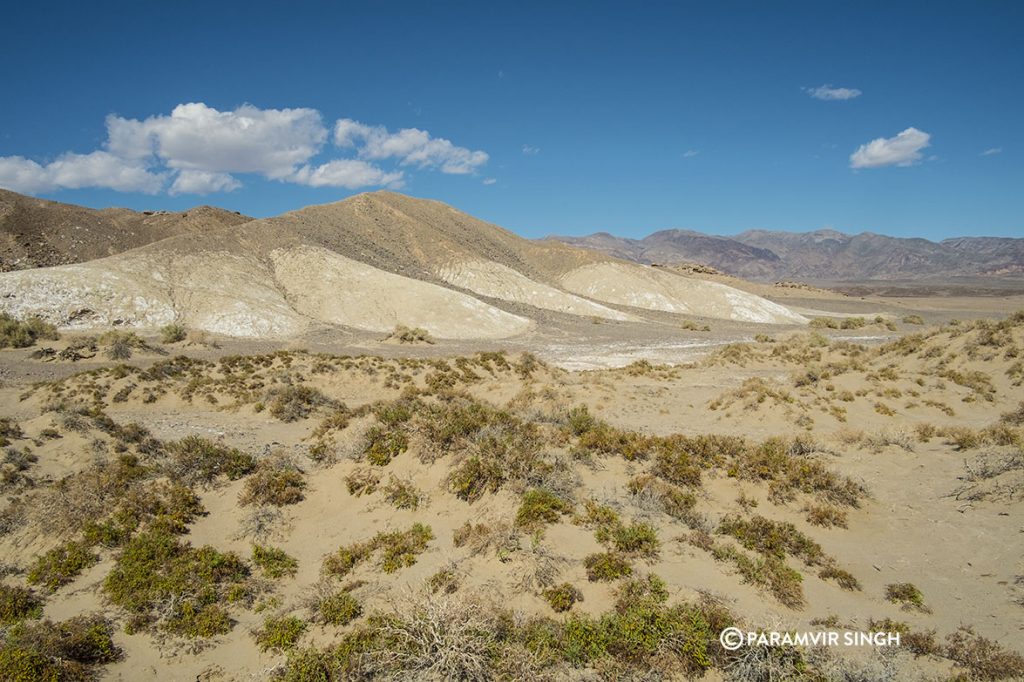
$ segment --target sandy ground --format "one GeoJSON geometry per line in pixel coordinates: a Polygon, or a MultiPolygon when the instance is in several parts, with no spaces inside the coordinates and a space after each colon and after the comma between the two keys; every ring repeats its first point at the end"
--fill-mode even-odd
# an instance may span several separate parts
{"type": "MultiPolygon", "coordinates": [[[[689,529],[664,514],[638,505],[625,488],[626,481],[648,469],[650,463],[608,456],[578,470],[577,500],[592,498],[616,508],[625,520],[646,520],[656,526],[662,547],[656,558],[637,560],[637,570],[665,578],[673,599],[692,599],[704,590],[720,597],[752,627],[782,625],[813,630],[810,620],[833,615],[852,628],[866,628],[869,619],[892,618],[943,637],[963,624],[1019,652],[1024,635],[1021,487],[1005,478],[992,494],[958,496],[974,459],[1013,450],[1002,446],[959,449],[945,438],[916,439],[916,426],[984,428],[1024,399],[1008,348],[1024,349],[1024,324],[990,352],[978,332],[929,337],[934,356],[878,350],[882,344],[952,319],[999,318],[1024,307],[1024,298],[846,298],[795,290],[776,292],[775,300],[793,310],[893,320],[895,332],[878,323],[851,330],[822,330],[834,343],[822,347],[801,324],[772,325],[694,317],[708,332],[683,330],[656,316],[647,321],[585,320],[552,311],[544,327],[502,340],[407,345],[384,342],[380,334],[314,329],[285,347],[309,351],[259,374],[267,385],[288,374],[352,408],[398,397],[404,385],[422,386],[431,369],[403,359],[449,359],[482,351],[530,352],[549,364],[527,380],[512,372],[472,366],[479,377],[463,386],[472,396],[494,406],[525,405],[538,414],[581,404],[613,426],[652,435],[728,434],[756,440],[805,434],[818,444],[810,457],[866,488],[869,497],[848,512],[847,528],[825,528],[807,523],[806,496],[780,503],[770,497],[768,485],[709,471],[697,493],[697,509],[712,525],[738,510],[741,494],[756,513],[797,527],[861,583],[860,591],[844,590],[791,558],[791,564],[803,572],[804,607],[788,608],[688,541],[689,529]],[[928,610],[906,610],[884,598],[887,584],[911,582],[921,590],[928,610]],[[990,397],[938,375],[936,357],[962,374],[984,372],[992,381],[990,397]],[[804,385],[800,378],[811,368],[842,364],[852,357],[842,340],[866,346],[859,365],[804,385]],[[316,353],[366,357],[329,371],[317,369],[316,353]],[[900,321],[913,313],[925,317],[925,327],[900,321]]],[[[146,632],[114,635],[126,657],[102,670],[104,680],[268,679],[286,657],[259,649],[252,634],[269,612],[307,617],[306,600],[320,580],[321,561],[338,547],[417,522],[430,524],[436,538],[412,566],[388,577],[367,564],[349,577],[368,582],[354,592],[367,609],[388,609],[393,599],[451,565],[461,577],[462,590],[479,590],[526,614],[553,615],[534,584],[540,561],[554,561],[559,579],[580,587],[585,599],[574,609],[600,615],[614,602],[612,585],[588,581],[581,558],[602,549],[592,530],[564,520],[548,527],[537,551],[525,536],[507,561],[454,546],[453,533],[468,520],[498,524],[514,517],[519,497],[507,488],[469,505],[447,490],[450,455],[431,462],[420,457],[426,445],[416,440],[382,472],[413,482],[425,498],[417,510],[394,509],[378,494],[355,497],[345,490],[345,477],[367,465],[350,456],[368,422],[356,420],[336,436],[337,461],[318,465],[308,455],[321,414],[285,424],[250,402],[181,397],[184,380],[150,403],[135,386],[124,400],[110,397],[137,380],[77,373],[114,364],[101,356],[73,363],[30,359],[30,349],[0,351],[0,414],[18,420],[38,461],[28,471],[40,486],[88,467],[104,452],[103,435],[86,431],[47,441],[40,433],[57,422],[47,407],[51,388],[35,383],[63,379],[73,402],[100,395],[104,411],[118,423],[142,422],[156,438],[171,441],[193,433],[260,456],[283,451],[300,463],[308,486],[303,501],[285,508],[269,542],[298,559],[298,572],[271,587],[268,611],[233,608],[234,629],[201,648],[191,641],[146,632]]],[[[207,513],[192,525],[185,539],[249,557],[252,540],[239,534],[247,509],[237,503],[245,480],[220,482],[199,492],[207,513]]],[[[116,552],[104,549],[100,561],[46,599],[45,616],[56,620],[95,610],[123,618],[103,597],[102,581],[115,564],[116,552]]],[[[0,537],[6,584],[22,584],[32,558],[63,539],[43,522],[0,537]]],[[[175,344],[163,355],[139,351],[127,363],[145,368],[177,354],[207,360],[277,351],[279,343],[207,337],[214,345],[175,344]]],[[[907,657],[901,659],[902,679],[949,673],[952,663],[937,657],[907,657]]],[[[313,624],[302,637],[303,645],[324,645],[337,639],[345,628],[313,624]]],[[[31,494],[31,489],[10,489],[5,497],[31,494]]],[[[58,348],[75,337],[45,344],[58,348]]]]}

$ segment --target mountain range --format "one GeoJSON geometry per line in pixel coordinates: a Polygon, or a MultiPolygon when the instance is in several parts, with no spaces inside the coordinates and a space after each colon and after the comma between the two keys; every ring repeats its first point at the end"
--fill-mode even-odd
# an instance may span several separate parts
{"type": "MultiPolygon", "coordinates": [[[[0,309],[18,317],[36,315],[65,328],[91,329],[115,326],[154,328],[174,322],[199,330],[241,337],[292,337],[333,325],[380,333],[399,326],[420,327],[442,338],[502,338],[518,335],[558,318],[636,322],[666,313],[761,323],[800,324],[808,320],[786,307],[731,286],[645,266],[549,240],[533,242],[439,202],[383,191],[356,195],[340,202],[309,207],[270,218],[247,221],[196,209],[170,222],[177,234],[100,258],[87,260],[78,252],[55,251],[54,257],[81,257],[81,262],[0,273],[0,309]],[[215,220],[201,229],[186,218],[196,211],[215,220]]],[[[99,221],[95,211],[79,214],[99,227],[83,232],[73,215],[60,228],[98,241],[91,253],[125,247],[127,239],[106,239],[105,234],[131,233],[134,240],[157,236],[136,213],[115,214],[133,222],[131,228],[99,221]]],[[[54,207],[44,202],[28,222],[30,226],[44,225],[54,207]]],[[[18,205],[32,209],[30,201],[14,201],[18,205]]]]}
{"type": "Polygon", "coordinates": [[[932,279],[954,277],[1018,277],[1024,275],[1024,238],[962,237],[935,242],[920,238],[898,238],[868,232],[852,235],[832,230],[821,230],[804,233],[758,230],[747,231],[732,237],[710,235],[688,230],[671,229],[656,232],[641,239],[622,238],[603,232],[581,237],[560,236],[551,238],[568,244],[597,250],[625,259],[647,264],[697,263],[710,266],[730,275],[762,281],[795,280],[838,282],[843,281],[932,279]]]}

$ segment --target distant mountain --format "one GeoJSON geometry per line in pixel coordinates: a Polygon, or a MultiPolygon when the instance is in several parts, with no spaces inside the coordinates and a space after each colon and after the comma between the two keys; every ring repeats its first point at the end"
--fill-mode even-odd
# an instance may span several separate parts
{"type": "Polygon", "coordinates": [[[1024,274],[1024,238],[967,237],[948,239],[938,243],[919,238],[897,238],[867,232],[851,236],[831,229],[805,233],[753,230],[731,237],[713,236],[687,230],[663,230],[638,240],[621,238],[605,233],[579,237],[553,237],[566,243],[598,250],[642,263],[671,264],[685,262],[708,265],[734,276],[760,280],[801,279],[827,281],[906,280],[955,276],[1018,276],[1024,274]]]}
{"type": "Polygon", "coordinates": [[[66,328],[93,329],[114,326],[154,328],[173,322],[210,332],[243,337],[293,337],[336,325],[377,333],[399,326],[421,327],[441,338],[504,338],[522,334],[556,320],[635,322],[674,314],[773,324],[802,324],[807,319],[781,305],[722,283],[682,276],[662,268],[646,267],[554,241],[531,241],[438,202],[387,192],[376,192],[219,229],[207,229],[177,235],[107,257],[56,267],[0,273],[0,310],[22,318],[33,314],[66,328]]]}
{"type": "Polygon", "coordinates": [[[237,213],[204,205],[184,212],[138,212],[123,208],[93,209],[35,198],[0,189],[0,272],[83,262],[111,255],[174,236],[241,224],[252,219],[237,213]]]}

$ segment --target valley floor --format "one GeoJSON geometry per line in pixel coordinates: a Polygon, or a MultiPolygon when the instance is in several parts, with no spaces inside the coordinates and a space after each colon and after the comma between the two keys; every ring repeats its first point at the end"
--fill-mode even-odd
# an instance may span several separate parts
{"type": "Polygon", "coordinates": [[[1024,313],[1024,298],[826,298],[795,290],[779,300],[816,320],[811,329],[695,320],[689,330],[654,322],[550,320],[541,332],[501,342],[397,343],[366,334],[312,334],[289,345],[201,338],[166,343],[125,333],[91,339],[76,335],[0,353],[0,440],[5,450],[0,507],[0,678],[137,680],[546,679],[1014,679],[1024,675],[1024,505],[1024,313]],[[745,630],[901,632],[901,647],[722,649],[718,632],[732,624],[745,630]]]}

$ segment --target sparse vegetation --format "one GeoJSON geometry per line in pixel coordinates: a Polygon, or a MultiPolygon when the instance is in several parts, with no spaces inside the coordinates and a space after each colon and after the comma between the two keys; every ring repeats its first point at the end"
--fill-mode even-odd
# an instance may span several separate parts
{"type": "Polygon", "coordinates": [[[542,593],[544,598],[549,604],[553,610],[560,613],[570,610],[575,603],[583,600],[583,594],[575,587],[569,583],[564,583],[547,589],[542,593]]]}
{"type": "Polygon", "coordinates": [[[254,473],[247,478],[239,502],[244,505],[264,505],[283,506],[295,504],[303,500],[306,483],[300,470],[285,458],[278,457],[261,460],[257,465],[254,473]]]}
{"type": "Polygon", "coordinates": [[[923,595],[919,589],[911,583],[894,583],[886,586],[885,596],[888,601],[900,605],[906,609],[915,609],[921,611],[927,611],[923,595]]]}
{"type": "Polygon", "coordinates": [[[171,323],[161,328],[160,331],[161,342],[165,344],[172,344],[179,343],[185,340],[187,336],[187,331],[184,326],[176,323],[171,323]]]}
{"type": "Polygon", "coordinates": [[[24,320],[19,320],[4,312],[0,312],[0,349],[7,348],[23,348],[33,346],[39,339],[50,340],[57,340],[59,336],[54,326],[37,317],[30,317],[24,320]]]}
{"type": "Polygon", "coordinates": [[[99,616],[77,616],[57,624],[49,620],[34,623],[20,623],[0,634],[0,679],[21,682],[49,681],[90,682],[98,678],[100,666],[119,660],[123,655],[112,639],[113,628],[108,620],[99,616]]]}
{"type": "Polygon", "coordinates": [[[272,579],[276,579],[288,576],[294,576],[298,567],[298,561],[280,549],[261,545],[253,545],[252,560],[255,565],[261,569],[264,576],[272,579]]]}
{"type": "Polygon", "coordinates": [[[417,555],[425,551],[430,540],[435,539],[431,527],[416,523],[409,530],[401,531],[381,532],[369,541],[340,548],[337,552],[328,556],[323,563],[324,574],[340,577],[346,576],[357,566],[375,553],[379,554],[378,566],[386,573],[392,573],[404,567],[415,565],[417,555]]]}
{"type": "Polygon", "coordinates": [[[262,650],[284,651],[294,648],[307,626],[305,622],[293,616],[285,617],[269,617],[265,619],[262,628],[255,635],[256,640],[262,650]]]}

